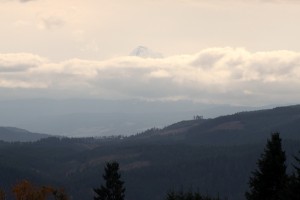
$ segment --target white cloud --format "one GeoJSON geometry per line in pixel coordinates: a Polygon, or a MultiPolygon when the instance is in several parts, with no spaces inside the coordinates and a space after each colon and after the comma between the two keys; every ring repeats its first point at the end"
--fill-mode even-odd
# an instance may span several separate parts
{"type": "Polygon", "coordinates": [[[18,54],[0,54],[0,73],[7,72],[20,72],[29,70],[30,68],[34,68],[39,66],[44,63],[45,63],[46,59],[38,56],[36,55],[24,53],[20,53],[18,54]]]}
{"type": "Polygon", "coordinates": [[[23,3],[24,3],[32,1],[36,1],[34,0],[18,0],[23,3]]]}
{"type": "MultiPolygon", "coordinates": [[[[151,100],[160,99],[173,99],[184,98],[199,101],[206,101],[220,103],[255,105],[267,103],[281,103],[289,101],[296,102],[300,100],[298,93],[300,86],[300,52],[282,51],[258,52],[254,53],[238,48],[215,48],[204,50],[196,54],[175,56],[157,59],[126,56],[102,61],[95,61],[74,59],[56,63],[48,61],[44,58],[29,54],[0,54],[0,88],[25,88],[30,92],[29,88],[43,90],[45,95],[49,89],[51,98],[62,97],[68,98],[68,95],[80,97],[115,98],[138,98],[151,100]],[[56,96],[51,96],[54,90],[56,96]]],[[[38,92],[32,96],[39,97],[38,92]]]]}
{"type": "MultiPolygon", "coordinates": [[[[298,0],[224,0],[226,1],[222,0],[212,0],[209,2],[236,2],[253,3],[261,2],[268,3],[289,3],[293,2],[294,3],[298,3],[298,0]]],[[[180,0],[183,2],[208,2],[205,0],[180,0]]]]}
{"type": "MultiPolygon", "coordinates": [[[[32,1],[36,1],[34,0],[18,0],[17,1],[20,1],[18,2],[25,3],[32,1]]],[[[6,0],[0,0],[0,3],[3,2],[16,1],[16,0],[6,0]]]]}
{"type": "Polygon", "coordinates": [[[43,89],[47,88],[47,85],[40,82],[29,82],[17,80],[10,80],[0,79],[0,88],[21,89],[33,89],[31,88],[38,89],[43,89]]]}

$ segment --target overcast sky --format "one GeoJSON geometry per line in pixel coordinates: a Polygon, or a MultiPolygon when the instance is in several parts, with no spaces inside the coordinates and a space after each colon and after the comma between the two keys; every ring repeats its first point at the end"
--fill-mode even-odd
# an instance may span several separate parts
{"type": "Polygon", "coordinates": [[[132,98],[150,100],[173,100],[186,99],[209,103],[221,103],[243,105],[254,105],[296,103],[300,101],[300,45],[299,41],[300,29],[300,3],[296,0],[108,0],[0,0],[0,98],[81,98],[128,99],[132,98]],[[159,58],[145,58],[129,56],[131,51],[140,44],[164,55],[159,58]]]}

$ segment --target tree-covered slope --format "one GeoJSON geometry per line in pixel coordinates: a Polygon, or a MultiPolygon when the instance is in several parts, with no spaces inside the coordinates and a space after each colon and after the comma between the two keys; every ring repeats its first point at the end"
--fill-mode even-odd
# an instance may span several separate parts
{"type": "Polygon", "coordinates": [[[277,131],[282,132],[282,138],[287,139],[300,139],[300,105],[295,105],[295,106],[279,107],[278,108],[246,112],[242,112],[231,115],[223,116],[211,119],[199,119],[179,122],[160,130],[147,131],[136,137],[138,138],[160,142],[164,140],[171,141],[177,141],[200,144],[213,145],[231,145],[248,144],[266,141],[266,138],[273,132],[277,131]]]}

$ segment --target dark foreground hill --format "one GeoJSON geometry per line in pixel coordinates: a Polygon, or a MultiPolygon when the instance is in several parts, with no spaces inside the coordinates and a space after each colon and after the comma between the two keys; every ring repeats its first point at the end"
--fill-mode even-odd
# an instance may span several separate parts
{"type": "Polygon", "coordinates": [[[28,179],[37,184],[44,185],[64,186],[73,199],[78,200],[92,199],[93,195],[92,188],[97,187],[102,183],[103,168],[106,162],[115,160],[120,163],[122,176],[126,187],[126,199],[137,200],[161,200],[170,189],[187,191],[192,190],[215,196],[227,197],[231,200],[244,200],[244,193],[247,189],[247,182],[252,170],[256,169],[256,162],[262,152],[267,139],[272,131],[279,131],[284,141],[284,145],[288,158],[288,166],[294,160],[290,158],[300,150],[300,106],[292,106],[260,111],[239,113],[212,119],[200,119],[180,122],[160,130],[153,129],[134,136],[96,139],[90,138],[49,138],[33,143],[10,143],[4,142],[0,143],[0,187],[4,187],[7,191],[17,180],[28,179]]]}

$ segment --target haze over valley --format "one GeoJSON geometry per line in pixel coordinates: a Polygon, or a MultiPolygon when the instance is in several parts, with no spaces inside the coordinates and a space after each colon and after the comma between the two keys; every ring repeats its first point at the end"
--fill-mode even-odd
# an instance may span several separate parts
{"type": "Polygon", "coordinates": [[[52,135],[56,135],[76,137],[88,137],[93,136],[97,137],[115,135],[132,135],[154,127],[161,128],[179,121],[193,119],[193,117],[198,115],[207,118],[216,117],[220,115],[231,114],[242,111],[259,109],[255,107],[220,105],[215,105],[196,103],[189,101],[163,102],[151,102],[136,100],[101,100],[75,99],[71,100],[29,99],[25,100],[0,101],[0,114],[1,126],[8,126],[26,129],[32,132],[45,133],[52,135]]]}

